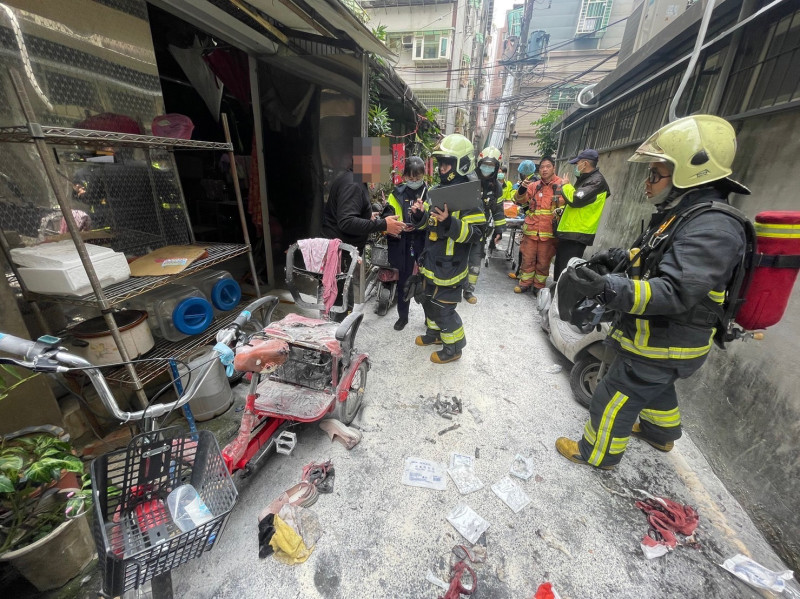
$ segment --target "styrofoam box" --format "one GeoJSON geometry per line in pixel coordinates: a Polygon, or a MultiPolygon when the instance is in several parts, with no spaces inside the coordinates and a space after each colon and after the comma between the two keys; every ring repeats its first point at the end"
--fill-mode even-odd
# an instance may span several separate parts
{"type": "MultiPolygon", "coordinates": [[[[34,247],[13,249],[11,252],[13,261],[22,267],[17,270],[29,291],[46,294],[81,296],[91,292],[92,288],[74,245],[70,240],[55,243],[43,244],[34,247]]],[[[124,254],[116,252],[109,248],[85,244],[102,287],[126,280],[130,277],[130,270],[124,254]]]]}

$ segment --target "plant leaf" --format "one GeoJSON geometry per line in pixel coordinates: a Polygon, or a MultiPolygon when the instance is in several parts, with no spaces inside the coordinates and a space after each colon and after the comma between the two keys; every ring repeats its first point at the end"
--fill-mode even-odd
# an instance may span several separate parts
{"type": "Polygon", "coordinates": [[[13,493],[15,489],[11,481],[7,476],[0,474],[0,493],[13,493]]]}
{"type": "Polygon", "coordinates": [[[7,472],[10,470],[20,470],[23,466],[23,461],[21,457],[17,455],[0,455],[0,471],[7,472]]]}

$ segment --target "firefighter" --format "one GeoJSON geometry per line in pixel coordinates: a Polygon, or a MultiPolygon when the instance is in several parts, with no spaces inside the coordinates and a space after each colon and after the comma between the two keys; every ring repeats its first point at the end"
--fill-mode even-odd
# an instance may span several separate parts
{"type": "Polygon", "coordinates": [[[518,277],[519,283],[514,289],[514,293],[523,293],[533,290],[535,294],[544,287],[557,246],[557,241],[554,236],[554,219],[558,209],[563,209],[564,201],[561,192],[562,179],[555,174],[555,163],[551,157],[541,158],[538,169],[541,177],[538,181],[530,183],[523,181],[518,189],[516,199],[517,203],[525,207],[525,220],[522,228],[523,236],[520,246],[520,271],[518,277]]]}
{"type": "MultiPolygon", "coordinates": [[[[445,204],[443,211],[438,208],[428,209],[420,198],[412,208],[412,224],[426,228],[425,248],[419,260],[419,267],[422,278],[423,309],[425,313],[427,330],[425,334],[417,337],[415,343],[420,346],[443,344],[442,349],[431,354],[431,361],[438,364],[448,363],[460,359],[466,340],[461,319],[456,311],[457,303],[461,300],[463,287],[469,272],[468,257],[471,244],[480,240],[486,220],[483,211],[479,209],[449,213],[445,204]]],[[[443,138],[432,154],[437,160],[441,186],[468,182],[475,167],[474,146],[465,136],[452,134],[443,138]]]]}
{"type": "MultiPolygon", "coordinates": [[[[389,263],[398,270],[397,290],[403,290],[408,279],[413,273],[417,257],[421,254],[424,247],[424,232],[409,225],[411,208],[418,199],[424,199],[428,188],[424,181],[425,167],[424,161],[419,156],[411,156],[406,160],[403,174],[404,183],[395,187],[389,196],[382,215],[384,219],[393,214],[402,222],[406,223],[406,229],[397,236],[389,235],[387,241],[389,263]]],[[[398,295],[397,304],[398,319],[394,325],[394,330],[401,330],[408,324],[409,302],[401,291],[398,295]]]]}
{"type": "Polygon", "coordinates": [[[712,201],[726,203],[729,193],[750,194],[745,187],[729,178],[736,150],[735,132],[727,121],[712,115],[695,115],[674,121],[658,130],[638,148],[629,161],[650,163],[644,193],[656,209],[647,228],[630,251],[610,250],[592,258],[587,266],[566,268],[564,284],[613,311],[614,319],[606,342],[615,348],[618,355],[594,391],[590,406],[590,419],[579,442],[562,437],[556,441],[557,451],[572,462],[610,470],[621,460],[631,433],[661,451],[670,451],[681,434],[681,421],[674,381],[691,376],[703,364],[710,349],[722,302],[734,269],[744,256],[746,241],[743,227],[733,216],[712,209],[682,221],[680,214],[695,205],[712,201]]]}
{"type": "Polygon", "coordinates": [[[481,182],[481,194],[486,222],[481,239],[471,245],[469,256],[469,272],[467,282],[464,287],[463,296],[466,301],[471,304],[477,303],[477,298],[474,294],[475,286],[480,274],[481,264],[486,254],[485,240],[490,237],[490,248],[494,249],[496,243],[500,241],[506,224],[506,219],[501,198],[503,191],[502,186],[497,179],[502,157],[500,150],[490,146],[481,151],[478,158],[478,177],[481,182]],[[490,231],[492,220],[494,224],[493,231],[490,231]]]}

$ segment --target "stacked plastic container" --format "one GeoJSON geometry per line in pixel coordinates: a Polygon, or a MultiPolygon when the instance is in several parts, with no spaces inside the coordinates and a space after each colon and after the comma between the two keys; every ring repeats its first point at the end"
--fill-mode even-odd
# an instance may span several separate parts
{"type": "Polygon", "coordinates": [[[154,336],[160,337],[172,341],[179,341],[193,335],[201,334],[210,326],[214,315],[212,306],[202,291],[195,286],[180,284],[170,284],[134,298],[127,303],[127,307],[147,311],[149,316],[148,321],[154,336]]]}
{"type": "Polygon", "coordinates": [[[202,292],[212,305],[216,315],[235,309],[241,300],[242,294],[240,286],[226,270],[205,270],[181,279],[182,284],[194,286],[202,292]]]}

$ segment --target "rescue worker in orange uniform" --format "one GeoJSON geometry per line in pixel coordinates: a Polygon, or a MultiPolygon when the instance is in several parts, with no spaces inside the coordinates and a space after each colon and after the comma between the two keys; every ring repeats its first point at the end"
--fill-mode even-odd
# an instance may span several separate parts
{"type": "Polygon", "coordinates": [[[554,160],[548,156],[540,160],[539,168],[540,180],[533,182],[521,182],[515,201],[525,207],[525,220],[522,227],[523,237],[520,243],[520,272],[518,278],[519,283],[514,289],[514,293],[524,293],[533,289],[535,294],[544,287],[557,246],[557,240],[554,235],[553,219],[556,215],[556,211],[564,206],[564,200],[561,194],[562,179],[555,174],[554,160]]]}

